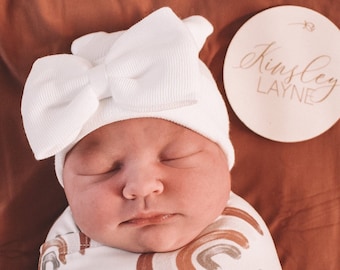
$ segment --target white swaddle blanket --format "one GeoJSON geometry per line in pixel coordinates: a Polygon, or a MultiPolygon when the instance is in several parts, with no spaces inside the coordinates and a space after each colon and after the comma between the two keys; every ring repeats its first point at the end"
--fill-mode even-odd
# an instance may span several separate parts
{"type": "Polygon", "coordinates": [[[226,269],[231,270],[235,269],[254,270],[281,270],[280,264],[272,238],[264,222],[257,212],[244,200],[232,192],[223,213],[195,239],[187,245],[178,250],[165,253],[152,253],[138,254],[102,245],[90,239],[79,230],[73,220],[69,206],[56,222],[50,231],[45,243],[41,247],[41,253],[39,265],[39,270],[82,270],[86,269],[97,270],[121,269],[128,270],[189,270],[194,269],[203,270],[226,269]]]}

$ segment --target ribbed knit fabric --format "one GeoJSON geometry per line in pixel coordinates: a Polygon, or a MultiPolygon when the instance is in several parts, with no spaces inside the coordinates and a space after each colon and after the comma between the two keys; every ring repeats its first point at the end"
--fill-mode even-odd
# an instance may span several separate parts
{"type": "Polygon", "coordinates": [[[168,120],[188,128],[219,144],[226,154],[231,168],[234,163],[234,151],[229,138],[229,119],[224,101],[210,72],[198,55],[213,27],[207,20],[200,16],[193,16],[183,20],[179,19],[170,8],[163,8],[154,12],[127,30],[113,33],[98,32],[86,35],[74,41],[72,45],[72,54],[64,54],[42,57],[35,62],[30,73],[25,86],[22,102],[22,112],[24,127],[31,147],[37,159],[43,159],[56,155],[56,172],[59,180],[62,185],[62,172],[65,155],[78,141],[91,132],[100,127],[113,122],[134,118],[153,117],[168,120]]]}

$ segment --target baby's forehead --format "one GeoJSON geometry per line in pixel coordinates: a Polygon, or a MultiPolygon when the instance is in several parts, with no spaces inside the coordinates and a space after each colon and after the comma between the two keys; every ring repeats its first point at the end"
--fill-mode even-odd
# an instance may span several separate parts
{"type": "Polygon", "coordinates": [[[111,123],[103,126],[91,132],[79,141],[73,149],[76,148],[81,151],[93,151],[98,149],[105,150],[106,147],[115,147],[119,148],[128,146],[149,147],[159,145],[161,148],[169,145],[175,145],[178,147],[190,147],[190,145],[201,144],[209,142],[214,143],[209,139],[196,132],[185,127],[170,121],[157,118],[135,118],[111,123]]]}

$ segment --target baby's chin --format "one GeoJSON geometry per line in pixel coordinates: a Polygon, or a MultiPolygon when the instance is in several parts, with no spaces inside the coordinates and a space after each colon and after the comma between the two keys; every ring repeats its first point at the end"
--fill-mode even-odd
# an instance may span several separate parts
{"type": "Polygon", "coordinates": [[[116,246],[116,248],[122,249],[130,252],[137,253],[162,253],[174,251],[179,249],[191,242],[195,237],[192,237],[192,239],[174,241],[168,241],[164,244],[162,240],[160,241],[156,239],[152,241],[142,242],[134,243],[136,244],[116,246]]]}
{"type": "Polygon", "coordinates": [[[194,240],[200,233],[196,233],[191,235],[185,234],[185,236],[182,235],[178,238],[168,235],[162,237],[156,236],[151,238],[145,239],[130,239],[130,241],[126,241],[123,243],[104,243],[107,245],[116,248],[135,253],[162,253],[174,251],[179,249],[185,246],[194,240]]]}

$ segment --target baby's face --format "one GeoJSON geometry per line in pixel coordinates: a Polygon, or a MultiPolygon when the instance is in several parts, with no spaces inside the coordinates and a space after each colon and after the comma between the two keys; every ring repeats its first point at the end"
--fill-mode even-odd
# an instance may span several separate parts
{"type": "Polygon", "coordinates": [[[190,130],[165,120],[146,118],[121,121],[104,126],[91,133],[79,142],[67,155],[64,167],[63,175],[65,190],[75,220],[80,229],[90,238],[106,245],[134,252],[162,252],[178,249],[191,241],[222,212],[229,197],[230,185],[230,176],[226,157],[219,146],[202,136],[190,130]]]}

